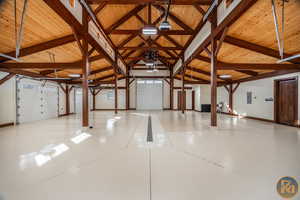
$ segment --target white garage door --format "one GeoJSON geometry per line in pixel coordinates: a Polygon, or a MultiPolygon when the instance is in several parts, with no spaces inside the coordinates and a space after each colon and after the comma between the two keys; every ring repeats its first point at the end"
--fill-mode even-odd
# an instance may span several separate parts
{"type": "Polygon", "coordinates": [[[75,113],[82,113],[82,89],[80,88],[76,88],[75,91],[75,113]]]}
{"type": "Polygon", "coordinates": [[[17,122],[20,123],[36,121],[46,119],[53,118],[58,116],[58,86],[54,84],[48,83],[44,84],[43,82],[24,78],[18,82],[17,99],[17,122]]]}
{"type": "Polygon", "coordinates": [[[163,108],[163,81],[159,80],[138,80],[137,83],[137,109],[140,110],[162,110],[163,108]]]}
{"type": "MultiPolygon", "coordinates": [[[[82,98],[83,92],[82,88],[76,88],[75,91],[75,113],[82,113],[82,104],[83,96],[82,98]]],[[[89,106],[90,110],[92,109],[93,105],[93,98],[91,93],[89,90],[89,106]]]]}

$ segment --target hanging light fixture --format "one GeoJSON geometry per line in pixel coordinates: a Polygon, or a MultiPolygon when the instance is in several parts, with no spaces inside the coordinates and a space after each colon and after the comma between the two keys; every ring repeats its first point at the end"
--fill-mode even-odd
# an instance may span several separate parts
{"type": "Polygon", "coordinates": [[[142,33],[145,35],[157,35],[158,31],[156,27],[152,26],[146,26],[142,29],[142,33]]]}
{"type": "Polygon", "coordinates": [[[160,30],[170,30],[171,28],[171,26],[169,22],[168,21],[169,12],[170,8],[171,0],[169,0],[168,5],[167,11],[166,14],[164,21],[160,24],[159,29],[160,30]]]}

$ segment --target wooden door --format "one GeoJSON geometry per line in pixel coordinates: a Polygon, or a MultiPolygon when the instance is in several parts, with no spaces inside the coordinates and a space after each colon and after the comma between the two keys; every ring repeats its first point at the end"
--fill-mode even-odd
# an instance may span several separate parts
{"type": "Polygon", "coordinates": [[[186,108],[186,93],[184,90],[184,96],[183,101],[182,103],[182,98],[181,97],[182,91],[178,91],[178,105],[177,106],[178,110],[182,110],[182,106],[184,106],[184,111],[186,108]]]}
{"type": "Polygon", "coordinates": [[[298,116],[298,81],[295,77],[290,79],[286,79],[278,80],[276,81],[275,102],[275,120],[277,123],[289,125],[295,125],[297,124],[298,116]]]}
{"type": "Polygon", "coordinates": [[[195,110],[195,91],[192,91],[192,110],[195,110]]]}

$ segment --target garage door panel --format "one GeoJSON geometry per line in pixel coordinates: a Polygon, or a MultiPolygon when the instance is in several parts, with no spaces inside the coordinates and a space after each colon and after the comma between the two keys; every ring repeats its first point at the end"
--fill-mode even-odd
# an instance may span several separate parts
{"type": "Polygon", "coordinates": [[[137,109],[140,110],[162,110],[163,108],[163,82],[159,80],[138,80],[137,83],[137,109]]]}
{"type": "Polygon", "coordinates": [[[18,87],[17,94],[17,122],[20,123],[31,122],[46,119],[53,118],[58,116],[58,86],[54,84],[44,84],[43,82],[24,78],[20,80],[19,79],[17,89],[18,87]]]}

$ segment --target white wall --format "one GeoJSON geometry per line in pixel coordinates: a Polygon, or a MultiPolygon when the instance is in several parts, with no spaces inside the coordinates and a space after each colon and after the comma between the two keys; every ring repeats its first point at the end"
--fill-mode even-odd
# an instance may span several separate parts
{"type": "MultiPolygon", "coordinates": [[[[113,109],[115,108],[115,104],[114,89],[103,89],[105,90],[101,90],[99,94],[96,97],[96,109],[113,109]],[[110,95],[111,93],[112,95],[112,96],[110,95]]],[[[118,109],[126,109],[126,91],[123,89],[119,89],[118,92],[118,109]]]]}
{"type": "MultiPolygon", "coordinates": [[[[165,80],[163,82],[163,108],[166,109],[170,109],[170,87],[169,83],[165,80]]],[[[171,79],[167,79],[168,81],[171,79]]]]}
{"type": "MultiPolygon", "coordinates": [[[[264,79],[241,83],[239,87],[234,94],[233,99],[233,107],[236,114],[272,120],[274,120],[274,101],[265,101],[265,99],[270,97],[274,98],[274,80],[279,79],[291,77],[300,76],[300,72],[291,74],[280,76],[264,79]],[[247,104],[247,95],[246,97],[247,92],[252,92],[252,104],[247,104]]],[[[228,94],[223,86],[218,89],[218,102],[223,101],[228,106],[228,94]]],[[[300,114],[300,102],[299,104],[300,97],[298,97],[298,110],[299,108],[298,114],[300,114]]],[[[300,85],[298,85],[298,94],[300,94],[300,85]]],[[[298,115],[298,119],[300,118],[298,115]]]]}
{"type": "MultiPolygon", "coordinates": [[[[4,83],[0,86],[0,124],[13,123],[15,122],[16,112],[16,100],[15,93],[16,95],[15,77],[12,78],[4,83]]],[[[9,73],[1,72],[0,73],[0,79],[4,78],[9,73]]]]}
{"type": "Polygon", "coordinates": [[[130,96],[129,94],[130,98],[130,109],[136,109],[136,80],[135,80],[131,83],[130,88],[130,96]]]}

